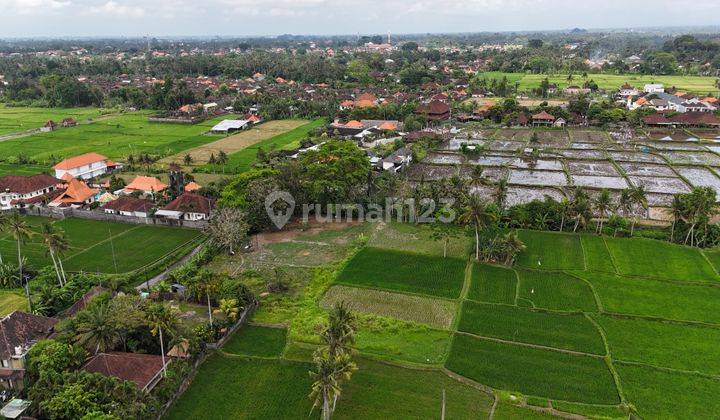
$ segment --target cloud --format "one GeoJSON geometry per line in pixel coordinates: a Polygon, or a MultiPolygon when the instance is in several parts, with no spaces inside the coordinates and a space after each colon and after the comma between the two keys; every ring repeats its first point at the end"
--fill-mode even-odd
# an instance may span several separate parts
{"type": "Polygon", "coordinates": [[[98,14],[108,17],[130,17],[137,18],[145,16],[146,12],[144,8],[137,6],[122,5],[116,2],[111,0],[100,6],[92,7],[88,9],[89,13],[98,14]]]}
{"type": "Polygon", "coordinates": [[[61,9],[66,8],[73,3],[69,0],[9,0],[7,5],[5,5],[5,12],[9,15],[30,15],[47,14],[48,12],[57,11],[61,9]]]}

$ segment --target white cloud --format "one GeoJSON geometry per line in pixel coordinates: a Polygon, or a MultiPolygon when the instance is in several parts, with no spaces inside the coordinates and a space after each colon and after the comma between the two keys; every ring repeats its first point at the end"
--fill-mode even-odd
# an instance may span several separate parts
{"type": "Polygon", "coordinates": [[[100,6],[91,7],[88,9],[90,13],[102,15],[107,17],[111,17],[115,18],[120,17],[129,17],[136,18],[145,16],[146,12],[144,8],[137,6],[123,5],[111,0],[100,6]]]}
{"type": "Polygon", "coordinates": [[[68,7],[73,3],[69,0],[9,0],[7,5],[5,7],[5,11],[10,15],[35,15],[46,14],[49,12],[56,11],[68,7]]]}

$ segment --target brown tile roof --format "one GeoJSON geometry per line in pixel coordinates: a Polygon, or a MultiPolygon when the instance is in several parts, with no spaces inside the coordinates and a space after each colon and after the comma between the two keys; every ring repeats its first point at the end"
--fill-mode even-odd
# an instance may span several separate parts
{"type": "Polygon", "coordinates": [[[68,170],[75,168],[84,166],[93,163],[101,161],[106,161],[108,158],[104,156],[97,153],[92,152],[66,159],[53,166],[53,169],[68,170]]]}
{"type": "Polygon", "coordinates": [[[85,308],[90,301],[94,298],[107,290],[101,286],[96,286],[93,288],[84,295],[69,308],[62,313],[63,317],[72,317],[85,308]]]}
{"type": "Polygon", "coordinates": [[[186,192],[175,199],[163,208],[163,210],[209,214],[213,204],[210,199],[194,193],[186,192]]]}
{"type": "Polygon", "coordinates": [[[144,389],[150,385],[160,373],[162,369],[162,356],[145,354],[114,352],[108,353],[100,353],[96,355],[81,368],[89,373],[98,373],[110,377],[115,377],[125,381],[134,382],[140,389],[144,389]]]}
{"type": "Polygon", "coordinates": [[[37,174],[39,175],[25,176],[8,175],[6,176],[0,177],[0,191],[17,192],[15,193],[25,194],[51,187],[61,183],[61,180],[46,174],[37,174]]]}
{"type": "Polygon", "coordinates": [[[9,359],[15,352],[15,346],[21,346],[26,347],[30,346],[39,340],[47,338],[52,332],[54,327],[58,320],[54,318],[50,318],[18,311],[15,311],[0,320],[0,359],[9,359]]]}
{"type": "Polygon", "coordinates": [[[554,121],[556,118],[552,115],[546,112],[547,111],[543,111],[539,113],[532,116],[533,121],[534,120],[549,121],[554,121]]]}
{"type": "Polygon", "coordinates": [[[422,104],[417,107],[417,112],[419,113],[431,115],[442,115],[450,113],[450,106],[443,102],[437,100],[433,100],[427,104],[422,104]]]}
{"type": "Polygon", "coordinates": [[[147,200],[142,199],[130,196],[122,196],[117,199],[106,203],[102,208],[111,210],[127,212],[149,212],[153,207],[153,203],[147,200]]]}

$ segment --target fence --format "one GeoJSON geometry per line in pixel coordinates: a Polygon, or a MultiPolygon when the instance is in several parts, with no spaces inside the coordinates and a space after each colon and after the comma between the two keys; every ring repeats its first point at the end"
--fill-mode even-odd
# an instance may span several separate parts
{"type": "Polygon", "coordinates": [[[101,221],[105,221],[134,224],[156,225],[180,227],[203,230],[207,225],[207,221],[196,221],[177,219],[172,219],[153,217],[141,217],[127,216],[116,214],[111,214],[100,211],[85,210],[69,208],[32,207],[20,209],[21,214],[54,218],[60,220],[71,217],[101,221]]]}

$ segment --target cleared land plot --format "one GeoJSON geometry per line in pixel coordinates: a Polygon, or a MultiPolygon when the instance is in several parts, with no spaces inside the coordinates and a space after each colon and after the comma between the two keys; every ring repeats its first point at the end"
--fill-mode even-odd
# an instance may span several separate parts
{"type": "Polygon", "coordinates": [[[519,391],[525,394],[570,401],[600,404],[615,404],[619,402],[617,391],[611,374],[602,358],[583,356],[473,338],[462,334],[456,334],[446,367],[455,372],[496,389],[519,391]]]}
{"type": "Polygon", "coordinates": [[[716,192],[716,196],[720,199],[720,179],[714,173],[707,169],[703,168],[695,168],[681,167],[677,169],[681,176],[688,180],[693,187],[712,187],[716,192]]]}
{"type": "Polygon", "coordinates": [[[595,318],[604,330],[614,359],[623,361],[645,363],[656,366],[665,367],[688,371],[693,371],[716,376],[720,374],[720,349],[717,345],[720,341],[720,329],[702,326],[696,326],[637,319],[619,318],[608,316],[596,316],[595,318]]]}
{"type": "Polygon", "coordinates": [[[20,311],[27,311],[28,305],[27,299],[21,291],[4,290],[0,290],[0,317],[3,317],[17,310],[20,311]]]}
{"type": "Polygon", "coordinates": [[[609,142],[609,139],[606,133],[602,131],[586,131],[572,130],[568,130],[568,132],[573,141],[580,142],[596,143],[600,143],[609,142]]]}
{"type": "Polygon", "coordinates": [[[720,288],[706,286],[682,285],[669,282],[646,279],[632,279],[599,272],[589,273],[576,272],[576,275],[582,277],[591,282],[599,297],[605,311],[622,314],[656,317],[674,320],[687,321],[696,321],[720,324],[720,288]]]}
{"type": "Polygon", "coordinates": [[[446,329],[450,327],[457,309],[455,303],[450,301],[376,290],[341,286],[333,286],[327,292],[320,303],[322,307],[328,309],[337,303],[343,302],[353,311],[378,315],[424,324],[434,327],[446,329]]]}
{"type": "Polygon", "coordinates": [[[667,177],[676,177],[675,172],[670,167],[665,165],[645,164],[626,162],[622,162],[618,164],[628,176],[633,176],[667,177]]]}
{"type": "Polygon", "coordinates": [[[621,177],[588,176],[582,175],[571,175],[573,185],[590,188],[609,189],[619,190],[628,188],[628,185],[625,179],[621,177]]]}
{"type": "Polygon", "coordinates": [[[716,418],[720,410],[720,400],[716,397],[720,392],[720,381],[703,377],[698,375],[669,372],[647,367],[628,365],[616,362],[615,367],[618,371],[625,394],[628,399],[636,408],[641,417],[651,419],[705,419],[716,418]]]}
{"type": "Polygon", "coordinates": [[[312,401],[307,397],[313,381],[308,373],[313,366],[309,364],[277,360],[251,359],[213,354],[203,364],[191,385],[170,410],[166,417],[170,419],[211,418],[248,418],[259,419],[306,418],[312,409],[312,401]]]}
{"type": "Polygon", "coordinates": [[[513,305],[515,301],[518,280],[514,270],[506,268],[475,263],[472,270],[472,283],[468,292],[468,299],[472,299],[480,302],[484,302],[506,304],[513,305]]]}
{"type": "Polygon", "coordinates": [[[576,161],[567,162],[569,172],[573,175],[604,176],[619,176],[619,174],[613,165],[607,162],[576,161]]]}
{"type": "Polygon", "coordinates": [[[441,372],[432,370],[415,370],[360,358],[358,362],[359,369],[345,386],[333,418],[348,419],[375,419],[384,418],[407,419],[433,418],[440,415],[442,404],[442,388],[446,391],[446,417],[456,419],[474,419],[488,417],[492,400],[489,395],[477,389],[454,380],[441,372]]]}
{"type": "Polygon", "coordinates": [[[50,157],[65,158],[89,152],[97,152],[110,158],[124,160],[128,155],[144,153],[155,155],[169,155],[217,140],[218,136],[204,134],[222,118],[218,118],[193,125],[187,124],[150,123],[146,113],[133,113],[118,116],[78,126],[6,141],[0,143],[0,156],[15,156],[21,152],[33,159],[46,162],[50,157]]]}
{"type": "Polygon", "coordinates": [[[239,329],[227,342],[223,347],[223,351],[234,354],[241,355],[268,357],[279,357],[285,348],[287,331],[283,328],[273,328],[254,325],[246,325],[239,329]]]}
{"type": "Polygon", "coordinates": [[[532,186],[564,186],[568,185],[568,181],[564,172],[556,171],[548,171],[524,170],[514,169],[509,171],[508,183],[510,184],[532,186]]]}
{"type": "Polygon", "coordinates": [[[587,270],[592,271],[599,271],[615,273],[616,271],[612,258],[602,236],[584,234],[580,235],[582,247],[584,251],[587,270]]]}
{"type": "MultiPolygon", "coordinates": [[[[374,225],[374,230],[371,234],[368,245],[375,247],[439,256],[443,256],[444,248],[441,241],[436,241],[432,239],[432,230],[427,226],[422,225],[418,226],[406,223],[401,223],[393,222],[391,223],[379,223],[374,225]]],[[[447,257],[465,258],[469,255],[472,244],[471,240],[461,228],[456,231],[457,237],[450,239],[447,249],[447,257]]]]}
{"type": "MultiPolygon", "coordinates": [[[[71,248],[63,256],[63,264],[67,271],[86,271],[108,273],[124,273],[137,269],[162,258],[171,252],[199,237],[201,232],[194,230],[166,227],[137,225],[82,219],[66,219],[59,221],[37,217],[26,217],[32,231],[39,232],[40,225],[45,222],[54,222],[55,226],[63,230],[71,248]]],[[[32,267],[39,269],[52,263],[40,238],[36,233],[22,248],[22,253],[32,267]]],[[[17,245],[8,232],[0,237],[0,252],[4,255],[17,255],[17,245]]]]}
{"type": "Polygon", "coordinates": [[[710,152],[693,152],[672,151],[658,152],[670,161],[670,162],[678,164],[701,165],[720,166],[720,157],[710,152]]]}
{"type": "Polygon", "coordinates": [[[22,107],[7,107],[0,104],[0,135],[25,131],[42,127],[49,119],[59,124],[66,118],[74,118],[77,122],[82,122],[90,118],[101,116],[102,110],[97,108],[44,108],[22,107]]]}
{"type": "Polygon", "coordinates": [[[605,158],[605,152],[598,150],[586,150],[569,149],[558,152],[567,158],[571,159],[592,160],[601,160],[605,158]]]}
{"type": "Polygon", "coordinates": [[[636,186],[643,186],[647,192],[654,193],[674,194],[691,192],[687,184],[680,178],[663,177],[629,176],[630,181],[636,186]]]}
{"type": "MultiPolygon", "coordinates": [[[[261,148],[266,152],[275,149],[281,149],[289,147],[299,147],[298,142],[306,137],[312,130],[325,124],[325,119],[318,119],[298,126],[296,120],[292,120],[293,122],[289,124],[296,127],[290,130],[286,125],[284,132],[264,139],[247,146],[236,152],[229,155],[226,165],[205,165],[201,168],[214,172],[221,172],[225,170],[232,173],[240,173],[251,169],[253,164],[257,161],[257,153],[261,148]]],[[[278,122],[281,126],[288,123],[278,122]]]]}
{"type": "Polygon", "coordinates": [[[424,160],[425,163],[441,165],[458,165],[462,164],[465,160],[464,156],[459,154],[451,153],[434,153],[430,152],[424,160]]]}
{"type": "Polygon", "coordinates": [[[606,242],[616,264],[620,274],[625,275],[692,282],[717,282],[719,279],[713,268],[703,256],[700,250],[655,240],[638,238],[632,240],[615,238],[606,238],[606,242]]]}
{"type": "Polygon", "coordinates": [[[653,154],[640,152],[622,151],[611,151],[607,153],[614,161],[623,162],[652,163],[655,164],[666,164],[665,160],[658,156],[653,154]]]}
{"type": "Polygon", "coordinates": [[[605,354],[605,348],[600,335],[596,328],[587,318],[579,314],[561,314],[500,305],[492,305],[466,301],[463,306],[458,330],[480,336],[583,352],[601,355],[605,354]]]}
{"type": "Polygon", "coordinates": [[[598,310],[592,290],[588,284],[581,280],[564,273],[520,270],[518,274],[520,278],[519,305],[556,310],[594,312],[598,310]]]}
{"type": "Polygon", "coordinates": [[[183,162],[184,156],[188,153],[196,164],[201,165],[207,162],[211,155],[218,156],[219,152],[222,151],[230,155],[272,137],[280,135],[308,123],[308,121],[302,120],[273,120],[250,128],[241,132],[187,151],[182,153],[164,158],[161,162],[170,163],[174,162],[179,163],[183,162]]]}
{"type": "Polygon", "coordinates": [[[559,189],[548,187],[541,187],[537,188],[517,186],[510,186],[508,189],[508,194],[506,200],[507,205],[511,206],[528,203],[534,200],[544,200],[546,196],[554,199],[557,201],[561,201],[565,196],[559,189]]]}
{"type": "Polygon", "coordinates": [[[338,276],[338,282],[350,285],[385,289],[424,294],[452,299],[458,297],[463,283],[465,262],[459,259],[430,256],[373,248],[365,248],[352,258],[338,276]]]}
{"type": "Polygon", "coordinates": [[[534,269],[545,270],[580,270],[585,269],[584,257],[579,235],[575,235],[551,232],[521,230],[517,233],[527,249],[517,257],[516,262],[518,266],[534,269]]]}

